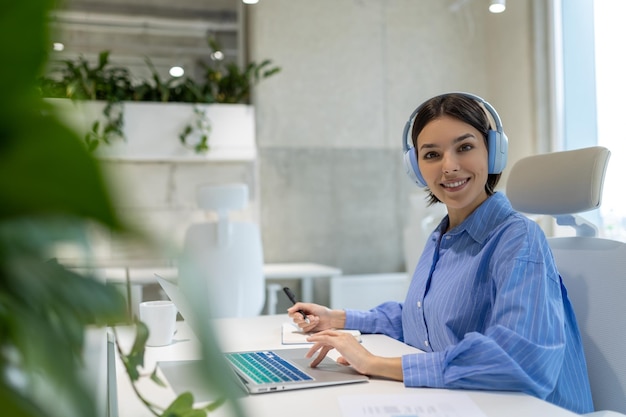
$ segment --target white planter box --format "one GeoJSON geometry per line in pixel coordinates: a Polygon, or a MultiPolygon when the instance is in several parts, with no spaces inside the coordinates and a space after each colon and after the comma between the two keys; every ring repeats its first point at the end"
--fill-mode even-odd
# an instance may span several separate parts
{"type": "MultiPolygon", "coordinates": [[[[95,153],[100,157],[108,159],[158,161],[193,160],[255,160],[257,153],[256,149],[254,109],[251,105],[235,104],[200,104],[145,102],[123,102],[124,118],[124,132],[126,140],[116,140],[110,145],[100,144],[95,153]],[[199,154],[181,144],[179,137],[187,125],[195,125],[197,118],[194,108],[204,111],[210,123],[210,131],[208,135],[209,152],[199,154]]],[[[60,116],[83,137],[95,120],[104,120],[103,112],[106,102],[81,101],[73,102],[69,100],[49,99],[60,111],[60,116]]],[[[189,136],[187,142],[191,144],[198,140],[199,134],[189,136]]]]}

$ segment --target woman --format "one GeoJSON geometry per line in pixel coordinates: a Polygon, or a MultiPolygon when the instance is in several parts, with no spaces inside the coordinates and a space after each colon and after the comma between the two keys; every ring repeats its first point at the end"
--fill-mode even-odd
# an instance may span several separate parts
{"type": "Polygon", "coordinates": [[[430,204],[441,202],[447,207],[447,215],[430,236],[416,268],[404,303],[386,302],[369,311],[333,310],[312,303],[298,303],[288,310],[289,315],[303,330],[317,332],[308,339],[314,343],[307,357],[318,356],[310,363],[314,368],[332,348],[341,353],[338,362],[352,367],[360,373],[403,381],[409,387],[457,388],[520,391],[536,396],[578,413],[591,412],[593,408],[581,340],[574,314],[544,234],[537,224],[513,210],[507,198],[494,190],[506,161],[506,140],[495,110],[481,98],[464,93],[451,93],[432,98],[417,108],[409,122],[410,143],[406,156],[415,159],[411,175],[418,184],[428,188],[430,204]],[[341,328],[357,329],[364,333],[383,333],[426,352],[393,358],[374,356],[350,335],[334,331],[341,328]],[[504,161],[493,161],[493,153],[504,152],[504,161]],[[307,322],[297,311],[301,309],[307,313],[307,322]],[[489,116],[496,120],[493,129],[489,116]]]}

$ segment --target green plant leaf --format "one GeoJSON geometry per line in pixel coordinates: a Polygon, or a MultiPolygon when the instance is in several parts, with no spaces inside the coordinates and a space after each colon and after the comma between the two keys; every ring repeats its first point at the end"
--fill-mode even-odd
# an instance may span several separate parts
{"type": "Polygon", "coordinates": [[[0,380],[0,404],[2,404],[3,415],[14,417],[48,417],[38,406],[14,391],[8,388],[0,380]]]}
{"type": "Polygon", "coordinates": [[[43,70],[47,57],[47,52],[45,48],[48,44],[49,37],[47,29],[48,12],[52,4],[52,0],[31,0],[16,2],[3,2],[0,17],[0,47],[5,65],[0,65],[0,89],[2,96],[0,103],[0,126],[4,126],[4,121],[13,119],[27,104],[19,104],[29,101],[35,92],[33,81],[43,70]]]}
{"type": "Polygon", "coordinates": [[[177,397],[162,414],[163,417],[182,417],[187,415],[185,414],[193,410],[193,405],[194,401],[192,393],[188,392],[184,392],[177,397]]]}
{"type": "Polygon", "coordinates": [[[182,417],[206,417],[207,413],[204,410],[200,409],[192,409],[182,414],[182,417]]]}
{"type": "Polygon", "coordinates": [[[68,270],[54,261],[43,261],[42,256],[51,243],[62,238],[78,238],[75,234],[80,229],[75,219],[47,218],[22,218],[24,219],[0,222],[0,253],[3,261],[0,265],[1,284],[0,289],[0,320],[3,337],[3,346],[11,347],[20,353],[20,360],[13,365],[28,377],[39,375],[54,394],[68,404],[68,408],[76,410],[82,415],[92,415],[94,405],[92,395],[79,377],[85,329],[88,325],[107,325],[123,319],[125,302],[117,290],[91,278],[68,270]]]}
{"type": "Polygon", "coordinates": [[[209,151],[208,141],[208,137],[207,135],[203,135],[202,134],[201,139],[194,149],[196,153],[205,153],[209,151]]]}
{"type": "Polygon", "coordinates": [[[216,410],[223,405],[226,401],[226,397],[220,397],[215,401],[205,406],[204,408],[207,412],[211,412],[216,410]]]}
{"type": "Polygon", "coordinates": [[[157,368],[155,368],[151,374],[150,377],[150,379],[158,385],[162,387],[167,387],[167,384],[159,377],[157,372],[157,368]]]}
{"type": "Polygon", "coordinates": [[[110,51],[106,50],[101,52],[100,51],[98,58],[98,65],[96,69],[100,71],[103,70],[108,63],[109,61],[110,51]]]}
{"type": "Polygon", "coordinates": [[[117,230],[125,229],[117,216],[107,190],[107,184],[97,162],[88,152],[74,133],[51,117],[43,117],[34,112],[29,112],[13,122],[0,131],[0,219],[33,215],[64,215],[90,218],[117,230]]]}
{"type": "Polygon", "coordinates": [[[141,321],[135,321],[136,329],[136,333],[135,340],[131,349],[131,351],[122,358],[129,376],[132,381],[137,381],[140,377],[140,370],[144,364],[144,360],[145,348],[149,333],[148,327],[141,321]]]}

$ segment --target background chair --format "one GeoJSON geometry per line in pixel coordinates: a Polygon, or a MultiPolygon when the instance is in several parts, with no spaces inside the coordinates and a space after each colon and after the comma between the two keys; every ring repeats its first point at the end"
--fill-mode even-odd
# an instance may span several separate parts
{"type": "Polygon", "coordinates": [[[258,225],[252,222],[232,221],[229,217],[228,211],[244,209],[248,202],[248,187],[244,184],[215,185],[199,187],[197,195],[199,208],[214,212],[217,216],[217,220],[191,224],[187,230],[184,238],[183,261],[179,267],[179,278],[181,287],[186,287],[193,291],[206,291],[206,301],[213,317],[243,317],[260,315],[265,301],[265,280],[263,272],[263,259],[262,244],[258,225]]]}
{"type": "Polygon", "coordinates": [[[605,410],[589,414],[595,416],[624,415],[615,412],[626,413],[626,243],[596,237],[597,227],[576,214],[600,207],[604,176],[610,153],[606,148],[593,147],[578,150],[552,153],[528,157],[517,162],[509,174],[506,191],[514,209],[529,214],[545,214],[555,216],[558,225],[568,225],[575,228],[577,236],[549,238],[549,242],[575,311],[582,335],[595,410],[605,410]]]}

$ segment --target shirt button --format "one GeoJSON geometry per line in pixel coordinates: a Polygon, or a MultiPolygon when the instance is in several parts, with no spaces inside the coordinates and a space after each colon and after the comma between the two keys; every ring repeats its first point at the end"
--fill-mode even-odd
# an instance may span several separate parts
{"type": "Polygon", "coordinates": [[[426,340],[425,339],[424,344],[427,348],[429,345],[429,344],[428,340],[426,340]]]}
{"type": "Polygon", "coordinates": [[[420,308],[421,308],[422,304],[421,301],[418,301],[417,303],[417,307],[420,308]]]}

